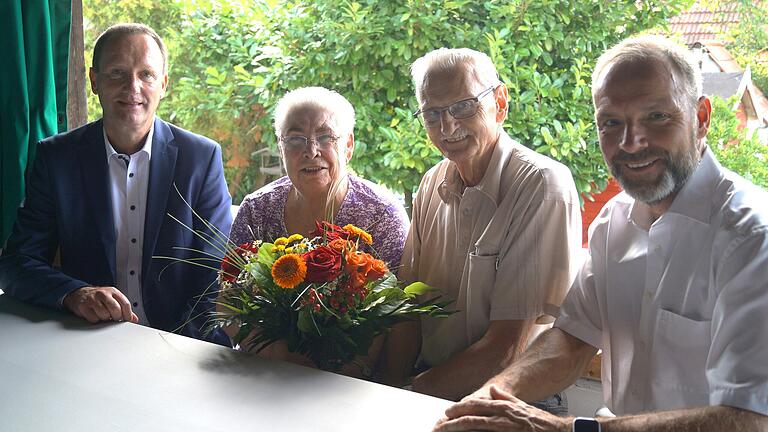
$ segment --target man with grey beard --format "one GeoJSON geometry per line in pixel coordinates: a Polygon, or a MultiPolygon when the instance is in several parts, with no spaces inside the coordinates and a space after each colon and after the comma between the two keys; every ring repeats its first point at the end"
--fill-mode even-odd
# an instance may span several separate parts
{"type": "Polygon", "coordinates": [[[608,203],[590,228],[590,254],[564,302],[554,328],[543,334],[522,357],[468,398],[446,411],[446,417],[438,422],[435,431],[492,430],[521,430],[590,432],[609,431],[768,431],[768,320],[764,319],[768,304],[768,194],[718,164],[704,140],[710,124],[711,104],[701,93],[701,73],[687,50],[659,37],[642,37],[626,40],[602,55],[594,71],[592,89],[599,140],[606,163],[625,191],[608,203]],[[524,403],[563,389],[575,381],[598,349],[603,349],[602,378],[605,403],[619,417],[602,419],[557,417],[524,403]]]}

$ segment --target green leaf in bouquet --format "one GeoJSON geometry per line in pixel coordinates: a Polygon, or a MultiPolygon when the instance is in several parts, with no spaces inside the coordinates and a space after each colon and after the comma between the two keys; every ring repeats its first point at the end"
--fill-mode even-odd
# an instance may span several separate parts
{"type": "Polygon", "coordinates": [[[377,282],[376,281],[372,287],[373,291],[374,290],[384,289],[397,287],[398,283],[396,276],[393,273],[389,272],[377,282]]]}
{"type": "Polygon", "coordinates": [[[215,301],[214,304],[222,307],[237,314],[241,314],[245,313],[245,310],[232,304],[225,302],[215,301]]]}
{"type": "Polygon", "coordinates": [[[268,286],[274,284],[271,275],[271,268],[260,262],[254,262],[246,265],[245,269],[250,275],[256,287],[263,288],[268,286]]]}
{"type": "MultiPolygon", "coordinates": [[[[369,310],[385,302],[386,301],[386,297],[377,295],[379,293],[372,293],[377,297],[374,299],[363,308],[362,307],[361,312],[364,312],[369,310]]],[[[371,296],[371,293],[369,293],[369,296],[371,296]]]]}
{"type": "Polygon", "coordinates": [[[403,291],[410,296],[415,296],[422,295],[426,293],[436,291],[436,289],[422,282],[415,282],[405,287],[403,291]]]}
{"type": "Polygon", "coordinates": [[[262,243],[259,249],[258,256],[258,261],[270,267],[273,265],[276,259],[276,255],[273,251],[275,245],[271,243],[262,243]]]}
{"type": "Polygon", "coordinates": [[[388,288],[377,291],[376,294],[383,296],[387,302],[404,300],[409,299],[407,295],[403,290],[398,287],[394,287],[392,288],[388,288]]]}
{"type": "Polygon", "coordinates": [[[307,333],[320,333],[320,330],[318,329],[311,312],[305,308],[304,308],[299,311],[297,325],[298,329],[302,332],[307,333]]]}
{"type": "Polygon", "coordinates": [[[382,315],[390,315],[400,311],[404,305],[407,305],[407,300],[393,300],[383,304],[378,308],[378,312],[382,315]]]}

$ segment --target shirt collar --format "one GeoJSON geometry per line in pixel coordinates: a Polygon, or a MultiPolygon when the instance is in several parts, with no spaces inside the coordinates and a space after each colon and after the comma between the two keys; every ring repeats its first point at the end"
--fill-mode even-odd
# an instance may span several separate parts
{"type": "MultiPolygon", "coordinates": [[[[513,150],[513,140],[502,130],[493,151],[491,158],[481,181],[474,188],[481,192],[498,205],[498,200],[502,171],[513,150]]],[[[452,196],[460,197],[462,193],[463,182],[459,174],[456,164],[450,161],[444,177],[438,188],[438,193],[443,201],[447,204],[452,196]]]]}
{"type": "MultiPolygon", "coordinates": [[[[711,218],[710,203],[716,187],[722,176],[722,169],[719,163],[712,154],[710,149],[706,146],[701,160],[691,176],[677,194],[666,213],[671,214],[678,214],[703,223],[708,224],[711,218]]],[[[636,199],[629,214],[630,221],[639,225],[644,225],[639,221],[647,220],[647,209],[643,206],[638,206],[636,199]]]]}
{"type": "Polygon", "coordinates": [[[693,174],[678,193],[667,212],[676,213],[697,220],[708,225],[711,217],[710,204],[716,188],[722,176],[722,168],[712,154],[710,149],[706,147],[704,153],[700,162],[693,174]]]}
{"type": "MultiPolygon", "coordinates": [[[[142,152],[146,154],[148,161],[151,157],[151,144],[153,139],[154,131],[154,123],[149,131],[142,147],[136,154],[140,153],[142,152]]],[[[116,158],[118,154],[114,149],[109,140],[104,127],[102,127],[102,131],[106,150],[107,158],[108,162],[112,158],[116,158]]]]}

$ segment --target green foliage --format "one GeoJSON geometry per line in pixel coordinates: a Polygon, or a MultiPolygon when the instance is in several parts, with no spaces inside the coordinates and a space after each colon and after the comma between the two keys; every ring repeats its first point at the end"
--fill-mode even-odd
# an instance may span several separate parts
{"type": "MultiPolygon", "coordinates": [[[[765,92],[768,87],[768,2],[762,2],[751,0],[729,0],[728,3],[736,3],[736,11],[739,15],[739,23],[723,35],[728,48],[742,68],[750,67],[753,81],[765,92]]],[[[720,0],[711,3],[710,7],[724,3],[724,0],[720,0]]]]}
{"type": "Polygon", "coordinates": [[[562,0],[538,2],[524,0],[475,2],[464,0],[335,1],[319,0],[310,4],[298,1],[281,2],[265,21],[271,37],[261,54],[273,53],[273,66],[251,65],[245,70],[262,78],[252,92],[267,111],[286,90],[306,85],[324,85],[343,93],[357,109],[356,152],[352,165],[357,172],[401,191],[414,191],[424,171],[441,158],[421,127],[409,114],[417,109],[408,67],[418,57],[435,48],[466,46],[490,53],[511,93],[510,114],[505,128],[524,144],[566,163],[572,169],[580,192],[590,192],[593,184],[602,190],[607,177],[593,129],[589,84],[592,65],[602,51],[622,38],[657,25],[689,3],[664,1],[627,3],[562,0]]]}
{"type": "MultiPolygon", "coordinates": [[[[150,25],[161,35],[169,50],[169,84],[166,96],[158,108],[159,116],[180,126],[210,137],[223,145],[225,162],[225,174],[235,203],[239,203],[245,195],[271,179],[258,171],[258,161],[252,157],[253,152],[265,146],[261,141],[262,129],[257,126],[255,119],[265,116],[264,110],[236,90],[243,85],[257,86],[258,82],[248,81],[251,77],[236,73],[242,69],[241,64],[250,64],[255,52],[253,46],[262,42],[266,36],[259,32],[264,11],[249,0],[123,0],[119,2],[108,0],[90,0],[84,3],[84,19],[86,64],[90,66],[94,43],[99,34],[111,25],[121,22],[140,22],[150,25]]],[[[96,96],[89,92],[88,109],[90,122],[100,117],[101,110],[96,96]]],[[[267,128],[267,135],[271,135],[271,128],[267,128]]]]}
{"type": "Polygon", "coordinates": [[[760,142],[755,135],[751,134],[745,129],[739,129],[739,120],[732,108],[739,100],[734,96],[727,100],[715,96],[711,98],[713,109],[711,124],[707,139],[709,145],[719,162],[724,166],[763,188],[768,190],[768,146],[760,142]]]}
{"type": "MultiPolygon", "coordinates": [[[[159,31],[171,27],[179,21],[184,11],[183,3],[178,0],[122,0],[118,2],[110,0],[88,0],[83,3],[85,55],[85,64],[87,69],[91,67],[94,44],[98,36],[111,25],[123,22],[137,22],[146,24],[159,31]]],[[[88,112],[89,122],[101,117],[101,109],[97,97],[92,92],[88,92],[88,112]]],[[[174,41],[163,38],[169,49],[169,60],[173,58],[175,51],[174,41]]],[[[160,31],[161,36],[165,35],[160,31]]]]}
{"type": "MultiPolygon", "coordinates": [[[[188,128],[221,141],[226,150],[228,182],[236,184],[235,200],[260,180],[243,156],[276,143],[271,124],[271,113],[277,100],[287,91],[301,86],[320,85],[339,91],[357,108],[356,148],[351,167],[361,175],[408,194],[416,188],[424,172],[442,158],[411,114],[417,107],[408,67],[416,58],[437,47],[470,47],[490,54],[510,92],[510,114],[505,126],[511,137],[570,166],[581,193],[603,188],[608,177],[593,132],[589,83],[592,66],[601,52],[624,37],[657,26],[689,4],[691,0],[660,0],[637,2],[554,0],[544,2],[528,0],[487,0],[480,2],[465,0],[319,0],[311,2],[290,0],[219,1],[162,0],[162,13],[149,14],[172,51],[170,95],[161,107],[161,115],[188,128]]],[[[132,0],[134,9],[118,9],[114,16],[141,19],[146,1],[132,0]]],[[[97,0],[109,9],[106,0],[97,0]]]]}

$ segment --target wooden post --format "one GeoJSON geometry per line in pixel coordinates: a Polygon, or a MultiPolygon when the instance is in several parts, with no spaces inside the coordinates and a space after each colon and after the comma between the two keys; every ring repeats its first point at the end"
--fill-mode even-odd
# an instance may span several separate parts
{"type": "Polygon", "coordinates": [[[83,15],[82,0],[72,0],[71,7],[71,22],[69,52],[68,73],[67,110],[67,124],[69,129],[73,129],[85,124],[87,121],[87,109],[86,86],[85,82],[86,74],[84,50],[83,15]]]}

